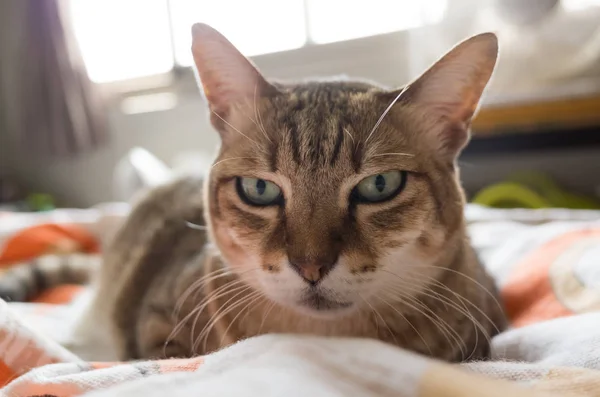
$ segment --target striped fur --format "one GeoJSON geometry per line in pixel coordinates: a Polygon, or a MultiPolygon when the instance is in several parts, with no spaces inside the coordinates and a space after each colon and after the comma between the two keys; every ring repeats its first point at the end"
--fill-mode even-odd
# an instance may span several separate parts
{"type": "Polygon", "coordinates": [[[98,270],[101,260],[100,256],[96,254],[89,254],[76,253],[61,255],[45,255],[27,262],[14,265],[8,270],[0,275],[0,298],[10,302],[23,302],[34,298],[44,290],[63,284],[85,284],[90,281],[94,273],[98,270]]]}

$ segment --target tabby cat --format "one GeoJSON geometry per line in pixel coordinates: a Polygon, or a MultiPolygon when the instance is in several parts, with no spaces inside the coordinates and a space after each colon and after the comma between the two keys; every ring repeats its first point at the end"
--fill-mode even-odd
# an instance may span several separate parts
{"type": "Polygon", "coordinates": [[[484,358],[489,354],[489,339],[506,325],[493,281],[479,263],[466,234],[463,212],[465,202],[455,161],[468,140],[470,123],[497,60],[497,38],[491,33],[477,35],[459,44],[410,85],[393,91],[364,81],[269,82],[224,36],[205,24],[193,26],[193,54],[199,79],[209,105],[211,123],[222,139],[216,159],[206,179],[182,178],[152,190],[139,201],[105,253],[91,310],[82,329],[96,329],[106,322],[121,359],[191,356],[210,352],[244,338],[266,333],[285,333],[374,338],[449,362],[484,358]]]}

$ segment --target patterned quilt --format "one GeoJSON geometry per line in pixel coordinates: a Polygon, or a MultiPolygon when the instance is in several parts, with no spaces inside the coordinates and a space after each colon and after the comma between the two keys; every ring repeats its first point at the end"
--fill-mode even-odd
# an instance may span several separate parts
{"type": "MultiPolygon", "coordinates": [[[[290,335],[268,335],[243,341],[219,352],[195,359],[134,362],[86,362],[65,348],[78,300],[84,291],[81,287],[64,286],[48,291],[31,303],[0,303],[0,396],[99,396],[231,396],[308,395],[339,396],[356,395],[424,397],[443,396],[600,396],[600,228],[600,212],[556,210],[492,210],[470,205],[466,214],[472,239],[489,271],[495,276],[507,306],[512,328],[493,339],[491,361],[452,365],[428,359],[376,341],[334,338],[303,337],[290,335]]],[[[84,211],[65,210],[43,214],[0,214],[0,272],[14,262],[50,252],[82,251],[94,254],[128,211],[122,206],[104,206],[84,211]]]]}

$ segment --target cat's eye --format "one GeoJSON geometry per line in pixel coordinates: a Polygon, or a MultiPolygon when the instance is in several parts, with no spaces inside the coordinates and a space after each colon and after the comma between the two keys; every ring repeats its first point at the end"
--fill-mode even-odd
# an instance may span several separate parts
{"type": "Polygon", "coordinates": [[[382,202],[394,197],[402,191],[406,183],[407,176],[405,171],[392,171],[388,172],[372,175],[364,179],[354,188],[353,193],[354,198],[359,202],[372,203],[382,202]]]}
{"type": "Polygon", "coordinates": [[[247,177],[238,177],[236,181],[237,192],[243,201],[249,204],[257,206],[266,206],[280,204],[282,197],[282,193],[280,188],[275,183],[262,179],[247,177]]]}

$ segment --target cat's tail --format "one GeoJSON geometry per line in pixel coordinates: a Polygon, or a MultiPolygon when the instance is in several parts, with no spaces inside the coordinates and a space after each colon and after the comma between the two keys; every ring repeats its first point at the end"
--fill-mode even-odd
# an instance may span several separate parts
{"type": "Polygon", "coordinates": [[[0,273],[0,298],[10,302],[25,302],[32,299],[45,290],[63,284],[88,284],[100,265],[101,257],[97,254],[72,253],[74,254],[45,255],[32,260],[14,265],[7,270],[0,273]]]}

